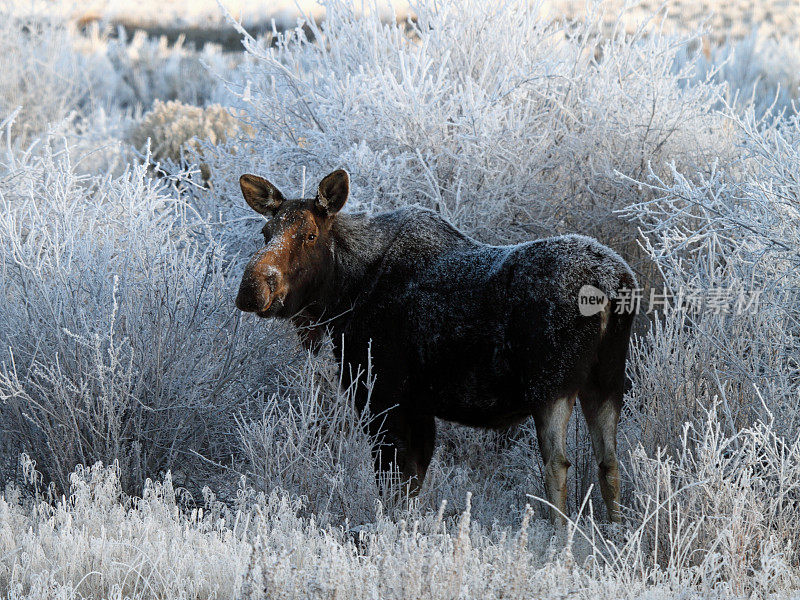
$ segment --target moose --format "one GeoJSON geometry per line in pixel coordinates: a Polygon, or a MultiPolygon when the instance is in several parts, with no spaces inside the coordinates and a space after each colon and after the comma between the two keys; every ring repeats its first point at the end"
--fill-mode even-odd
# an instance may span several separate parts
{"type": "MultiPolygon", "coordinates": [[[[314,198],[288,199],[270,182],[256,175],[242,174],[239,185],[249,207],[268,218],[263,229],[264,244],[247,263],[236,300],[238,309],[263,317],[291,319],[305,347],[315,352],[328,332],[336,352],[349,365],[365,367],[370,359],[376,376],[369,401],[371,413],[383,413],[384,419],[372,421],[376,474],[393,469],[400,472],[410,494],[419,491],[434,451],[437,418],[481,428],[505,428],[533,416],[544,466],[545,486],[553,524],[563,524],[569,463],[565,445],[566,429],[577,397],[586,420],[598,466],[600,487],[610,522],[620,522],[620,490],[616,440],[625,382],[625,365],[633,317],[632,311],[621,310],[620,291],[634,289],[637,282],[629,266],[615,251],[583,235],[565,235],[505,246],[486,245],[470,238],[432,210],[413,205],[377,214],[341,212],[351,190],[348,172],[338,169],[321,180],[314,198]],[[589,285],[605,300],[589,314],[578,306],[581,289],[589,285]]],[[[355,399],[358,411],[366,408],[365,390],[355,399]]]]}

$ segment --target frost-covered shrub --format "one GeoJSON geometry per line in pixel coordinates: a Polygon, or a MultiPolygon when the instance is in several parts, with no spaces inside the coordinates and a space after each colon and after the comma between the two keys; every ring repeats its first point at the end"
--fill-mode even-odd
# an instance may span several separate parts
{"type": "MultiPolygon", "coordinates": [[[[705,51],[698,59],[699,65],[698,74],[702,79],[710,75],[713,81],[727,84],[726,102],[744,107],[751,105],[757,116],[784,111],[790,116],[797,111],[797,103],[800,98],[800,40],[793,31],[781,37],[769,36],[759,29],[754,29],[743,39],[717,45],[706,45],[705,51]]],[[[685,57],[679,55],[678,63],[685,57]]]]}
{"type": "MultiPolygon", "coordinates": [[[[208,44],[200,51],[184,47],[180,40],[171,46],[164,37],[153,41],[140,31],[129,38],[122,29],[114,40],[95,24],[82,34],[72,22],[50,18],[48,13],[31,9],[29,14],[18,6],[4,7],[0,8],[0,51],[3,57],[3,68],[0,74],[0,114],[6,115],[20,106],[15,139],[23,147],[45,131],[56,131],[72,138],[95,134],[98,119],[121,120],[122,116],[138,110],[148,110],[156,99],[173,100],[200,105],[228,98],[215,73],[231,72],[243,59],[243,54],[222,53],[219,47],[208,44]]],[[[121,129],[116,135],[122,137],[121,129]]]]}
{"type": "Polygon", "coordinates": [[[628,552],[629,568],[654,566],[664,571],[654,573],[654,578],[670,576],[685,584],[711,592],[714,587],[735,597],[762,596],[800,586],[800,549],[797,544],[800,534],[800,437],[784,438],[777,432],[784,428],[771,417],[769,422],[758,422],[727,435],[728,423],[718,412],[718,400],[705,396],[709,410],[685,425],[678,441],[679,449],[673,457],[662,451],[650,456],[640,445],[631,457],[629,474],[634,499],[632,508],[638,528],[631,536],[622,555],[628,552]]]}
{"type": "Polygon", "coordinates": [[[791,440],[800,430],[800,230],[800,151],[800,126],[797,119],[781,120],[760,128],[752,111],[746,117],[729,116],[739,139],[741,162],[736,169],[720,170],[692,181],[675,170],[669,179],[653,175],[647,185],[658,195],[653,200],[631,206],[625,213],[640,224],[647,237],[645,248],[662,275],[667,293],[674,298],[699,291],[694,309],[684,301],[682,311],[668,312],[655,322],[652,330],[634,346],[632,359],[634,419],[649,448],[673,445],[685,421],[700,411],[703,398],[718,396],[729,434],[760,418],[766,421],[768,412],[781,416],[775,427],[791,440]]]}
{"type": "MultiPolygon", "coordinates": [[[[284,371],[286,376],[281,393],[272,393],[259,402],[262,412],[258,419],[239,421],[239,433],[244,455],[248,459],[247,472],[252,484],[268,493],[277,488],[305,498],[305,506],[322,521],[363,523],[372,519],[378,498],[372,465],[370,440],[366,432],[368,420],[372,418],[367,411],[359,416],[354,405],[354,387],[342,389],[338,366],[332,362],[309,357],[297,369],[284,371]]],[[[368,374],[364,373],[356,385],[372,385],[368,374]]]]}
{"type": "MultiPolygon", "coordinates": [[[[139,500],[121,496],[118,468],[78,468],[70,477],[70,494],[64,498],[27,500],[12,486],[0,495],[0,593],[17,598],[135,597],[270,598],[563,598],[568,589],[570,599],[791,597],[800,584],[797,571],[798,501],[800,474],[800,446],[777,437],[769,424],[757,424],[733,436],[724,435],[714,410],[686,429],[679,457],[634,455],[628,475],[635,486],[634,527],[623,534],[605,531],[591,516],[591,506],[583,506],[583,517],[563,534],[550,538],[551,530],[526,509],[516,528],[490,526],[474,519],[469,495],[461,512],[449,518],[444,504],[438,511],[407,512],[396,518],[380,514],[370,526],[353,529],[319,524],[318,517],[308,515],[303,501],[277,491],[261,495],[243,487],[228,507],[207,491],[203,507],[182,500],[170,477],[158,483],[147,482],[139,500]]],[[[28,481],[36,477],[28,463],[26,470],[28,481]]]]}
{"type": "Polygon", "coordinates": [[[277,360],[283,365],[292,355],[282,327],[244,324],[233,303],[241,263],[226,256],[206,226],[177,194],[149,176],[144,165],[132,165],[119,177],[77,175],[72,165],[81,161],[67,150],[56,153],[45,139],[38,154],[12,155],[0,167],[0,274],[0,432],[7,450],[29,453],[47,479],[65,489],[74,465],[118,461],[125,489],[140,486],[146,477],[170,468],[181,473],[181,485],[199,485],[207,460],[228,462],[238,447],[235,417],[246,414],[257,389],[269,384],[277,360]]]}
{"type": "MultiPolygon", "coordinates": [[[[104,467],[99,463],[91,467],[79,467],[70,475],[65,497],[56,502],[23,499],[11,486],[0,499],[0,596],[17,598],[209,598],[220,597],[237,598],[251,544],[241,536],[247,525],[227,524],[218,504],[206,503],[204,507],[184,512],[185,503],[180,502],[180,490],[169,476],[154,482],[148,480],[140,490],[140,497],[134,500],[123,496],[119,467],[104,467]]],[[[28,480],[38,477],[27,463],[28,480]]]]}
{"type": "Polygon", "coordinates": [[[485,529],[470,521],[469,509],[455,521],[434,513],[397,522],[381,516],[372,528],[358,535],[340,528],[320,527],[313,517],[303,516],[303,502],[278,492],[265,495],[241,488],[234,506],[226,507],[207,494],[205,505],[186,511],[169,476],[159,483],[147,482],[141,498],[133,501],[120,496],[119,469],[99,466],[78,469],[71,475],[69,496],[55,501],[22,501],[18,492],[10,487],[0,498],[0,594],[22,599],[56,596],[66,598],[96,597],[287,598],[419,598],[483,598],[510,595],[560,598],[566,581],[579,597],[592,598],[607,586],[616,591],[622,587],[610,577],[600,583],[574,567],[569,557],[544,564],[536,548],[547,544],[546,530],[525,519],[520,530],[505,534],[485,529]]]}
{"type": "Polygon", "coordinates": [[[73,51],[72,45],[74,30],[66,23],[40,19],[27,19],[14,16],[0,8],[0,54],[2,61],[0,72],[0,114],[4,117],[19,107],[17,139],[20,144],[26,145],[35,137],[46,130],[61,127],[66,128],[71,124],[63,122],[69,117],[74,121],[75,113],[89,100],[91,83],[84,70],[84,64],[80,56],[73,51]]]}
{"type": "MultiPolygon", "coordinates": [[[[183,104],[177,101],[163,102],[157,99],[152,108],[132,129],[129,135],[130,142],[137,148],[144,148],[149,138],[153,161],[168,160],[178,165],[183,162],[184,154],[191,152],[197,159],[202,159],[201,141],[211,145],[216,145],[236,136],[251,134],[252,130],[229,110],[216,103],[205,108],[183,104]]],[[[201,165],[204,179],[208,179],[210,175],[207,166],[201,165]]]]}
{"type": "Polygon", "coordinates": [[[372,210],[417,202],[432,206],[486,241],[518,241],[546,231],[580,231],[635,252],[631,231],[612,211],[640,199],[643,192],[614,176],[615,169],[632,176],[645,175],[648,163],[664,174],[670,161],[681,167],[710,170],[714,158],[726,164],[732,157],[730,128],[711,108],[718,95],[717,86],[695,82],[694,64],[688,63],[677,73],[672,71],[680,45],[664,37],[637,35],[604,40],[590,24],[567,26],[545,21],[535,5],[511,8],[482,2],[419,3],[415,23],[384,23],[376,16],[359,17],[345,2],[326,2],[327,18],[309,41],[300,29],[283,36],[275,48],[246,37],[245,45],[254,59],[240,68],[241,87],[233,85],[257,134],[247,158],[220,155],[210,171],[239,172],[249,168],[288,188],[306,167],[310,176],[344,166],[352,174],[355,205],[372,210]]]}
{"type": "Polygon", "coordinates": [[[156,39],[150,38],[144,31],[138,30],[130,37],[121,27],[116,38],[112,39],[95,25],[89,30],[88,34],[75,39],[75,49],[89,58],[89,67],[96,76],[96,93],[121,106],[128,107],[140,107],[147,111],[156,100],[168,101],[172,100],[191,105],[203,106],[221,98],[220,84],[216,74],[231,72],[244,58],[241,53],[224,53],[218,45],[207,44],[200,50],[185,46],[181,38],[171,45],[164,36],[156,39]]]}

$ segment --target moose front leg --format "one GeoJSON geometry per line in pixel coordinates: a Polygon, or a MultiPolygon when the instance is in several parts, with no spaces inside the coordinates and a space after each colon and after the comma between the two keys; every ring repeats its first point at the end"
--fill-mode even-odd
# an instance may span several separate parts
{"type": "Polygon", "coordinates": [[[401,487],[392,491],[413,497],[418,494],[422,485],[433,454],[436,430],[434,417],[430,415],[419,415],[411,414],[398,407],[387,412],[385,419],[377,418],[371,426],[371,433],[374,441],[373,454],[375,472],[379,488],[399,475],[401,487]]]}
{"type": "Polygon", "coordinates": [[[416,415],[408,418],[406,444],[406,452],[400,465],[404,480],[408,481],[410,495],[417,495],[424,481],[434,451],[436,431],[435,418],[430,415],[416,415]]]}

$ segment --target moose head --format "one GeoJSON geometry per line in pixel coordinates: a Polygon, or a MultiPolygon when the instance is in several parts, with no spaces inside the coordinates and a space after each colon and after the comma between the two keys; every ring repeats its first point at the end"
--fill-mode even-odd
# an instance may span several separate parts
{"type": "Polygon", "coordinates": [[[287,200],[273,184],[258,176],[247,174],[241,176],[240,185],[244,198],[252,209],[268,218],[263,228],[264,245],[251,259],[245,269],[235,305],[243,311],[256,313],[260,317],[292,317],[317,300],[321,290],[325,289],[333,270],[333,260],[331,228],[337,213],[341,210],[349,195],[349,174],[343,170],[337,170],[325,177],[320,183],[315,198],[287,200]]]}

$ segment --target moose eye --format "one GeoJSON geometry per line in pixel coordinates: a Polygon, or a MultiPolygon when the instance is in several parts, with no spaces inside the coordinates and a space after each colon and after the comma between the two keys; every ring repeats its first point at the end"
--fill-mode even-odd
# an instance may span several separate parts
{"type": "Polygon", "coordinates": [[[309,240],[307,241],[312,241],[317,238],[316,234],[309,234],[307,239],[309,240]]]}

